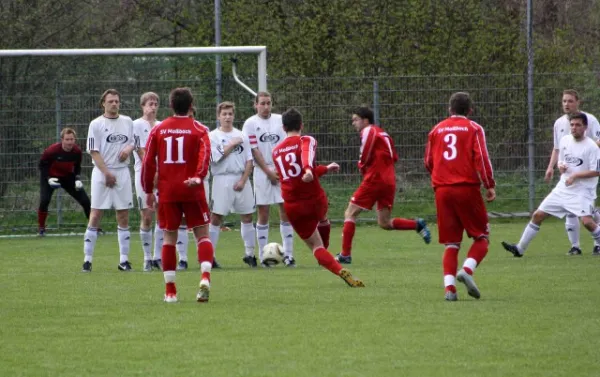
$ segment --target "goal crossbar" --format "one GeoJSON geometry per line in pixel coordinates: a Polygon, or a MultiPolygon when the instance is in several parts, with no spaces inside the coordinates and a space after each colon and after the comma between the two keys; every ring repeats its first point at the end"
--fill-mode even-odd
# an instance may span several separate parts
{"type": "Polygon", "coordinates": [[[199,55],[222,54],[234,54],[239,53],[254,54],[258,54],[257,72],[258,70],[258,91],[267,91],[267,77],[266,73],[267,67],[267,50],[266,46],[222,46],[220,47],[174,47],[152,48],[101,48],[97,49],[93,48],[89,49],[22,49],[0,50],[0,57],[41,56],[80,56],[103,55],[185,55],[195,54],[199,55]]]}

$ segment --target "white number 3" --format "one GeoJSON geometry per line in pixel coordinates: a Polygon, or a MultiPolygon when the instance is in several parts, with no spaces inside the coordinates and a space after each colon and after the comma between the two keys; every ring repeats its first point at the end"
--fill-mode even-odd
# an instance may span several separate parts
{"type": "Polygon", "coordinates": [[[445,135],[443,140],[447,143],[447,147],[449,150],[444,151],[443,156],[446,160],[452,160],[456,158],[457,156],[457,151],[456,147],[457,137],[455,134],[450,133],[445,135]]]}

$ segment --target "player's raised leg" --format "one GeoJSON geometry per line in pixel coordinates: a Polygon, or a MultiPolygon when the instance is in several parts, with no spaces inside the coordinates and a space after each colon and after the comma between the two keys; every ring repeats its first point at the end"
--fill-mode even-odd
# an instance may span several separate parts
{"type": "Polygon", "coordinates": [[[522,257],[531,242],[539,232],[541,223],[550,215],[542,210],[539,209],[534,212],[530,221],[526,226],[523,232],[519,242],[516,244],[511,244],[503,241],[502,245],[506,251],[510,252],[515,257],[522,257]]]}
{"type": "Polygon", "coordinates": [[[421,236],[426,244],[431,243],[431,233],[424,219],[419,219],[391,218],[391,207],[387,206],[378,210],[378,223],[381,228],[387,230],[414,230],[421,236]]]}
{"type": "Polygon", "coordinates": [[[323,242],[324,247],[327,249],[329,248],[330,237],[331,227],[330,221],[326,218],[319,222],[318,227],[317,229],[320,235],[323,242]]]}

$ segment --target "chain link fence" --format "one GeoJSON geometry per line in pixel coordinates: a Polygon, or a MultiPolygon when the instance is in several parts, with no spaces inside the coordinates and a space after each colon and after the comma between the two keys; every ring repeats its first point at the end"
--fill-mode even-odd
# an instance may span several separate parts
{"type": "MultiPolygon", "coordinates": [[[[433,218],[435,214],[432,192],[422,161],[427,134],[434,125],[448,115],[448,98],[454,91],[468,91],[475,101],[476,109],[473,118],[485,128],[490,153],[498,184],[498,199],[487,208],[494,214],[526,214],[528,210],[528,165],[527,82],[525,74],[513,75],[492,75],[313,78],[269,78],[269,89],[274,95],[274,112],[282,112],[293,105],[304,114],[305,131],[318,139],[318,160],[322,162],[337,161],[341,166],[340,174],[325,176],[323,182],[330,199],[329,217],[333,220],[342,220],[345,206],[361,179],[356,166],[359,152],[359,138],[351,123],[351,108],[365,104],[374,108],[377,121],[394,139],[400,158],[397,168],[398,192],[394,213],[407,217],[419,216],[433,218]]],[[[196,96],[197,118],[212,129],[215,125],[215,79],[187,76],[176,79],[150,78],[152,74],[145,71],[145,75],[128,75],[99,78],[103,75],[49,79],[47,75],[18,77],[3,82],[0,100],[0,234],[31,233],[37,229],[37,208],[39,200],[39,172],[37,167],[41,153],[50,144],[57,141],[60,130],[68,125],[77,131],[78,143],[84,150],[89,122],[102,113],[98,103],[100,95],[106,88],[116,88],[122,95],[121,113],[136,118],[140,117],[139,96],[146,91],[156,91],[161,97],[159,120],[168,116],[168,93],[176,86],[189,86],[196,96]]],[[[562,114],[560,101],[563,88],[576,88],[583,99],[581,109],[595,114],[600,108],[600,93],[597,89],[599,72],[560,74],[538,74],[534,75],[535,95],[535,204],[552,188],[542,181],[552,147],[552,124],[562,114]]],[[[82,231],[87,221],[76,202],[58,189],[51,204],[47,228],[61,232],[82,231]]],[[[223,99],[236,102],[236,127],[241,128],[245,119],[255,113],[252,106],[253,97],[227,76],[222,83],[223,99]]],[[[82,177],[88,193],[92,159],[84,153],[82,177]]],[[[103,221],[103,229],[115,228],[114,216],[106,214],[103,221]]],[[[131,212],[131,223],[134,228],[139,221],[137,209],[131,212]]],[[[246,77],[245,82],[252,86],[256,79],[246,77]]]]}

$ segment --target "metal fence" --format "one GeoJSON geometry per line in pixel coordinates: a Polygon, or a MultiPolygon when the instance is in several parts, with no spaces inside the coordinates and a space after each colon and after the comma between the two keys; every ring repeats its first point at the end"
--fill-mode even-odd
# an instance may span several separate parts
{"type": "MultiPolygon", "coordinates": [[[[448,98],[455,91],[469,91],[477,105],[473,118],[485,128],[491,157],[498,183],[498,199],[487,208],[493,213],[522,213],[528,211],[527,90],[526,75],[480,75],[314,78],[269,78],[269,90],[273,93],[276,113],[294,105],[305,115],[305,131],[318,139],[318,159],[323,162],[336,161],[342,166],[340,174],[326,176],[323,181],[330,199],[329,217],[334,220],[343,219],[343,211],[360,178],[356,166],[359,150],[359,139],[351,124],[351,108],[366,103],[374,108],[378,122],[391,134],[396,144],[400,158],[397,168],[399,190],[394,211],[397,215],[433,217],[435,213],[428,177],[422,163],[426,136],[431,127],[447,116],[448,98]]],[[[50,80],[43,76],[32,76],[13,80],[10,87],[4,86],[0,98],[0,233],[35,232],[39,194],[37,165],[42,151],[50,144],[56,141],[61,128],[69,125],[77,130],[79,146],[84,147],[89,121],[101,114],[98,102],[100,94],[111,86],[122,92],[122,113],[135,118],[140,117],[139,96],[146,91],[156,91],[161,97],[159,119],[168,116],[167,100],[169,91],[176,86],[190,86],[197,98],[198,119],[211,128],[215,125],[215,84],[213,79],[186,78],[177,80],[138,78],[97,80],[90,77],[50,80]]],[[[561,74],[538,74],[534,75],[535,95],[535,204],[552,188],[542,180],[552,146],[552,127],[554,120],[562,114],[560,101],[562,89],[576,88],[582,97],[582,109],[595,114],[600,108],[600,93],[597,89],[599,72],[561,74]]],[[[51,204],[48,226],[67,231],[84,229],[85,219],[76,202],[58,189],[51,204]]],[[[241,128],[244,120],[253,114],[252,97],[230,78],[223,81],[223,99],[236,102],[236,126],[241,128]]],[[[88,190],[91,171],[91,158],[84,153],[84,182],[88,190]]],[[[102,227],[114,227],[114,217],[106,215],[102,227]]],[[[138,211],[132,211],[132,227],[138,223],[138,211]]],[[[248,84],[257,81],[247,78],[248,84]]]]}

